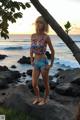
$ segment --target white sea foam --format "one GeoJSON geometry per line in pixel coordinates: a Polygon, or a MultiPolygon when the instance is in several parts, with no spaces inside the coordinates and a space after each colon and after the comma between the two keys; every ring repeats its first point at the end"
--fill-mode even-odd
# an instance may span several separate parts
{"type": "Polygon", "coordinates": [[[63,67],[66,68],[66,67],[75,68],[80,68],[80,64],[76,61],[67,59],[68,60],[64,59],[56,59],[55,62],[55,64],[60,64],[62,68],[63,67]]]}
{"type": "MultiPolygon", "coordinates": [[[[9,40],[1,40],[0,43],[0,50],[1,54],[3,52],[9,56],[10,56],[14,56],[15,61],[17,56],[20,57],[27,54],[27,52],[30,53],[28,52],[30,49],[30,42],[31,44],[30,40],[30,36],[29,35],[27,39],[27,36],[18,36],[20,35],[16,36],[15,35],[10,37],[12,38],[9,40]],[[14,49],[14,53],[13,51],[14,49]]],[[[76,60],[74,58],[71,51],[70,50],[62,40],[57,36],[50,36],[51,40],[52,43],[55,50],[56,57],[54,63],[55,64],[58,66],[58,64],[60,68],[60,66],[62,67],[66,67],[75,68],[79,67],[80,69],[80,66],[76,60]]],[[[71,36],[72,38],[80,48],[80,35],[77,36],[76,34],[75,36],[71,36]]],[[[8,59],[8,63],[10,59],[14,58],[12,57],[9,59],[7,57],[3,62],[6,62],[4,63],[6,66],[7,59],[8,59]]],[[[49,50],[49,49],[50,48],[46,49],[49,50]]]]}
{"type": "Polygon", "coordinates": [[[17,50],[21,49],[25,50],[30,48],[30,46],[28,45],[0,45],[0,50],[14,50],[19,49],[17,50]]]}

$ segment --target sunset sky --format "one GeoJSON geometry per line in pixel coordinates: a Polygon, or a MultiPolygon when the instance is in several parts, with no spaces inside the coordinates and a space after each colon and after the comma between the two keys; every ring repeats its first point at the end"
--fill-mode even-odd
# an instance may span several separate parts
{"type": "MultiPolygon", "coordinates": [[[[67,21],[70,21],[72,27],[71,28],[70,34],[80,34],[80,14],[79,16],[80,8],[80,0],[39,0],[41,3],[49,12],[61,26],[64,30],[64,23],[65,25],[67,21]]],[[[35,20],[40,14],[33,6],[31,3],[31,8],[27,8],[26,10],[21,10],[21,11],[23,14],[23,18],[17,20],[17,23],[11,24],[10,22],[9,31],[12,34],[31,34],[35,31],[34,24],[35,20]]],[[[25,2],[23,3],[28,2],[29,2],[29,0],[16,0],[21,2],[25,2]]],[[[49,33],[51,34],[55,34],[55,33],[50,27],[50,29],[49,33]]]]}

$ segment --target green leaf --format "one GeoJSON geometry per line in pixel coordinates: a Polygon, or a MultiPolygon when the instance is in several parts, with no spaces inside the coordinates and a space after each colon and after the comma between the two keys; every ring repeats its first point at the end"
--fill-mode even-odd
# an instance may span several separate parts
{"type": "Polygon", "coordinates": [[[21,2],[19,3],[22,8],[22,9],[26,9],[26,6],[22,3],[21,2]]]}
{"type": "Polygon", "coordinates": [[[12,23],[16,23],[16,19],[12,17],[8,20],[11,21],[12,23]]]}
{"type": "Polygon", "coordinates": [[[2,21],[0,25],[0,28],[3,29],[7,29],[8,28],[8,24],[6,20],[6,19],[2,21]]]}
{"type": "Polygon", "coordinates": [[[13,4],[12,8],[13,7],[14,7],[18,10],[20,10],[20,7],[18,2],[14,1],[13,4]]]}
{"type": "Polygon", "coordinates": [[[16,23],[16,19],[18,18],[22,18],[22,14],[23,15],[21,12],[16,12],[16,8],[17,10],[18,11],[21,9],[19,8],[26,9],[27,7],[30,8],[31,7],[29,3],[28,2],[26,3],[18,2],[14,0],[0,0],[0,4],[1,2],[0,7],[0,18],[1,16],[0,23],[0,29],[1,33],[0,31],[2,37],[6,38],[4,39],[9,38],[8,35],[9,31],[8,33],[8,28],[9,26],[8,21],[10,21],[12,23],[16,23]]]}
{"type": "Polygon", "coordinates": [[[15,12],[15,8],[12,7],[11,10],[13,12],[15,12]]]}
{"type": "Polygon", "coordinates": [[[6,10],[7,7],[8,9],[12,7],[13,2],[10,0],[11,1],[7,0],[9,1],[5,3],[7,4],[4,5],[6,10]]]}
{"type": "Polygon", "coordinates": [[[1,31],[1,37],[4,37],[6,40],[8,38],[9,40],[9,36],[3,31],[1,31]]]}
{"type": "Polygon", "coordinates": [[[18,19],[16,18],[22,18],[22,14],[23,13],[19,12],[14,14],[14,18],[18,19]]]}
{"type": "Polygon", "coordinates": [[[28,3],[25,3],[26,7],[30,8],[32,6],[28,3]]]}
{"type": "Polygon", "coordinates": [[[3,29],[3,30],[7,35],[9,33],[7,29],[3,29]]]}
{"type": "Polygon", "coordinates": [[[66,29],[69,29],[71,26],[70,22],[68,20],[67,23],[64,25],[66,29]]]}

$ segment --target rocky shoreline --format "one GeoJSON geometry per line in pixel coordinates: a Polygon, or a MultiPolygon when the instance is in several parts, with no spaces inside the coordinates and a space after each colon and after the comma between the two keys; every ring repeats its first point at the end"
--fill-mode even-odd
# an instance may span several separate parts
{"type": "MultiPolygon", "coordinates": [[[[79,102],[80,102],[80,69],[78,68],[64,70],[62,69],[58,69],[58,72],[53,76],[49,76],[49,81],[50,89],[49,100],[48,104],[42,105],[43,106],[34,105],[32,104],[32,100],[34,97],[34,95],[32,86],[31,81],[27,80],[25,85],[19,85],[17,84],[21,76],[26,76],[26,74],[32,76],[32,70],[28,70],[27,72],[22,74],[19,71],[9,70],[8,67],[4,66],[0,66],[0,106],[4,106],[6,107],[15,109],[26,113],[26,112],[34,118],[38,120],[72,120],[76,120],[77,111],[79,102]],[[53,80],[56,76],[57,81],[55,83],[53,80]]],[[[43,94],[45,89],[44,87],[44,83],[42,79],[39,79],[39,86],[41,93],[42,96],[43,94]]],[[[17,66],[13,66],[14,69],[17,66]]],[[[27,63],[30,64],[29,62],[27,63]]],[[[27,59],[29,60],[29,58],[27,59]]]]}

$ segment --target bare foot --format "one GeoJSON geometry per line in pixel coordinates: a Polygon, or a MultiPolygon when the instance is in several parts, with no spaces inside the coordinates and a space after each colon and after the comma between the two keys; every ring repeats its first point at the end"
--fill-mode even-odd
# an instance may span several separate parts
{"type": "Polygon", "coordinates": [[[46,98],[47,99],[43,98],[38,104],[39,105],[43,105],[48,103],[48,99],[46,98]]]}
{"type": "Polygon", "coordinates": [[[33,103],[31,104],[36,104],[40,102],[41,102],[41,98],[34,98],[33,103]]]}

